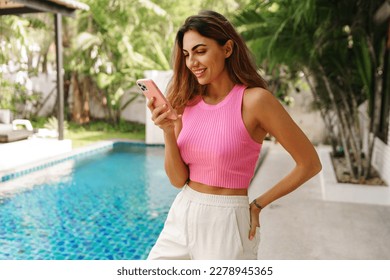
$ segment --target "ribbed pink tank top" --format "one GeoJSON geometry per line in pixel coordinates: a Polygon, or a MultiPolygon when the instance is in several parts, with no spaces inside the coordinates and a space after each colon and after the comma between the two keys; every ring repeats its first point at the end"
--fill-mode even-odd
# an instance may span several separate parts
{"type": "Polygon", "coordinates": [[[247,189],[253,176],[259,154],[262,145],[253,140],[249,134],[243,122],[241,109],[244,91],[246,87],[242,85],[235,85],[229,94],[219,103],[215,105],[211,105],[204,102],[203,99],[193,106],[187,106],[184,111],[182,119],[183,125],[177,141],[183,161],[189,166],[189,176],[190,180],[208,185],[233,189],[247,189]]]}

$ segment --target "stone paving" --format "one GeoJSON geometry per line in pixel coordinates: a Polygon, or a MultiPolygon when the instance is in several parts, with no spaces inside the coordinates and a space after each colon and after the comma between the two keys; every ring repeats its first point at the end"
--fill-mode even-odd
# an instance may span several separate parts
{"type": "MultiPolygon", "coordinates": [[[[349,186],[347,191],[340,185],[326,186],[327,180],[323,178],[327,167],[323,161],[323,171],[290,194],[276,201],[264,209],[261,214],[261,242],[259,250],[259,259],[274,260],[390,260],[390,205],[386,203],[389,199],[380,199],[390,194],[389,187],[382,187],[381,196],[377,196],[377,192],[371,197],[369,188],[358,185],[353,187],[349,186]],[[327,195],[327,190],[331,188],[332,196],[327,195]],[[366,196],[366,201],[361,197],[366,196]],[[354,195],[360,192],[359,196],[354,195]],[[364,194],[361,189],[365,189],[364,194]]],[[[249,193],[250,199],[261,193],[275,183],[293,168],[294,162],[286,151],[279,144],[270,144],[270,148],[260,169],[253,180],[249,193]]]]}

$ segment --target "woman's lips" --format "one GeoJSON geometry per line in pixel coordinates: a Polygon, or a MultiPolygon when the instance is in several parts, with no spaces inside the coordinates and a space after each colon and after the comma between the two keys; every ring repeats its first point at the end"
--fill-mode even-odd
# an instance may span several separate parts
{"type": "Polygon", "coordinates": [[[194,75],[198,78],[202,76],[204,73],[206,69],[199,69],[197,70],[193,70],[194,75]]]}

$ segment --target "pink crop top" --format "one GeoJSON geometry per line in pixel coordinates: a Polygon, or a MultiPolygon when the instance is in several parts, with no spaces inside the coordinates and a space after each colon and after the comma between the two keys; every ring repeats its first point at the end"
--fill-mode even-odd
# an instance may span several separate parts
{"type": "Polygon", "coordinates": [[[189,166],[189,176],[190,180],[212,186],[222,187],[232,189],[247,189],[254,174],[256,163],[260,153],[261,145],[253,140],[249,134],[243,122],[241,109],[244,91],[246,87],[242,85],[235,85],[229,94],[219,103],[215,105],[206,104],[202,98],[195,106],[187,106],[184,111],[182,119],[183,125],[177,141],[183,161],[189,166]]]}

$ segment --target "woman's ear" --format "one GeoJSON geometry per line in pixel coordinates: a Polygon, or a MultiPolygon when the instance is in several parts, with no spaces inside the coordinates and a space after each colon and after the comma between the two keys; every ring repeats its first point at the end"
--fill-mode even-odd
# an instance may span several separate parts
{"type": "Polygon", "coordinates": [[[234,48],[234,44],[233,40],[229,39],[225,44],[224,46],[225,54],[225,58],[231,57],[230,56],[232,53],[234,48]]]}

